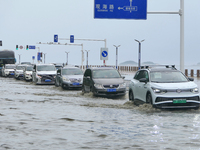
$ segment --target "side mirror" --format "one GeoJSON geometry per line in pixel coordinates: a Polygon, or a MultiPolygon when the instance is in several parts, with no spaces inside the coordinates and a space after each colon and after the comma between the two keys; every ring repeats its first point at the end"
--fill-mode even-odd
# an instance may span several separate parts
{"type": "Polygon", "coordinates": [[[194,78],[188,77],[189,81],[194,81],[194,78]]]}
{"type": "Polygon", "coordinates": [[[142,78],[138,80],[141,82],[147,83],[147,79],[146,78],[142,78]]]}
{"type": "Polygon", "coordinates": [[[125,79],[125,76],[122,76],[123,79],[125,79]]]}

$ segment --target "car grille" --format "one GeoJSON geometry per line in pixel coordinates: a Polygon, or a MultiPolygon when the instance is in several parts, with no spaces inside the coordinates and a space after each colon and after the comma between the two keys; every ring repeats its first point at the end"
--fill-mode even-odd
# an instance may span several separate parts
{"type": "Polygon", "coordinates": [[[48,80],[54,81],[55,79],[53,75],[42,75],[41,81],[44,82],[46,81],[44,80],[50,79],[48,80]]]}
{"type": "Polygon", "coordinates": [[[119,86],[119,84],[115,84],[117,85],[103,85],[104,88],[118,88],[119,86]]]}
{"type": "Polygon", "coordinates": [[[9,73],[14,73],[14,71],[9,71],[9,73]]]}
{"type": "Polygon", "coordinates": [[[169,101],[173,101],[173,99],[183,99],[190,100],[199,101],[199,97],[197,96],[193,97],[172,97],[168,98],[164,97],[157,97],[155,102],[160,102],[169,101]]]}
{"type": "Polygon", "coordinates": [[[81,79],[72,78],[68,79],[72,82],[81,82],[81,79]]]}
{"type": "Polygon", "coordinates": [[[167,92],[179,92],[177,93],[186,92],[191,92],[191,89],[177,89],[175,90],[167,89],[167,92]]]}

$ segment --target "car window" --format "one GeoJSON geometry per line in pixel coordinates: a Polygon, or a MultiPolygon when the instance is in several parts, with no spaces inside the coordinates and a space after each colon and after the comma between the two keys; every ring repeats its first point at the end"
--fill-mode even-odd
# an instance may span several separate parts
{"type": "Polygon", "coordinates": [[[40,65],[42,66],[37,66],[37,71],[56,71],[56,70],[55,66],[51,65],[40,65]]]}
{"type": "Polygon", "coordinates": [[[61,75],[61,69],[58,69],[57,71],[57,75],[59,72],[61,75]]]}
{"type": "Polygon", "coordinates": [[[91,78],[91,70],[89,69],[87,69],[84,74],[84,77],[90,76],[91,78]]]}
{"type": "Polygon", "coordinates": [[[151,72],[150,74],[151,78],[151,82],[158,82],[163,83],[178,82],[187,82],[188,80],[181,72],[177,71],[162,71],[158,72],[151,72]]]}
{"type": "Polygon", "coordinates": [[[14,66],[10,66],[12,65],[8,66],[5,66],[5,69],[14,69],[16,67],[14,66]]]}
{"type": "Polygon", "coordinates": [[[139,80],[143,78],[146,78],[148,82],[149,80],[149,76],[147,71],[145,70],[140,70],[142,71],[138,71],[135,76],[134,79],[139,80]]]}
{"type": "Polygon", "coordinates": [[[32,71],[33,70],[33,66],[27,66],[26,69],[26,71],[32,71]]]}
{"type": "Polygon", "coordinates": [[[17,66],[16,69],[19,70],[23,70],[24,66],[17,66]]]}
{"type": "Polygon", "coordinates": [[[83,75],[83,74],[82,70],[77,68],[78,69],[72,68],[73,69],[69,68],[71,69],[63,69],[62,71],[62,75],[83,75]]]}
{"type": "Polygon", "coordinates": [[[93,78],[121,78],[121,76],[118,71],[113,69],[109,70],[110,69],[107,69],[103,70],[93,70],[92,72],[93,78]]]}

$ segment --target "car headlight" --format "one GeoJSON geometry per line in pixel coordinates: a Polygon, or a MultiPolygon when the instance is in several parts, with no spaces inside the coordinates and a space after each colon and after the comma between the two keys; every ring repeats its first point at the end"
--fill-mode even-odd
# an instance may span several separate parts
{"type": "Polygon", "coordinates": [[[70,80],[68,78],[62,77],[63,81],[70,82],[70,80]]]}
{"type": "Polygon", "coordinates": [[[6,74],[10,73],[8,72],[10,71],[5,71],[6,74]]]}
{"type": "Polygon", "coordinates": [[[120,86],[118,87],[122,88],[126,88],[126,83],[125,82],[118,85],[120,86]]]}
{"type": "Polygon", "coordinates": [[[94,86],[99,89],[103,89],[103,85],[101,84],[95,83],[94,86]]]}
{"type": "Polygon", "coordinates": [[[167,93],[167,90],[157,89],[159,88],[154,88],[152,87],[153,92],[159,94],[163,94],[167,93]]]}
{"type": "Polygon", "coordinates": [[[195,93],[199,93],[199,89],[197,88],[195,88],[190,90],[192,91],[190,92],[195,93]]]}

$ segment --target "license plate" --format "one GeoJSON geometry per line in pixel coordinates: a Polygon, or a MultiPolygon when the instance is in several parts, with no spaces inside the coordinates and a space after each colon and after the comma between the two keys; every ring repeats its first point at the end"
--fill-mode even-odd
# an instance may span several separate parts
{"type": "Polygon", "coordinates": [[[186,103],[186,99],[175,99],[174,98],[173,103],[186,103]]]}
{"type": "Polygon", "coordinates": [[[50,79],[46,79],[45,82],[51,82],[51,80],[50,79]]]}
{"type": "Polygon", "coordinates": [[[81,85],[78,83],[73,83],[73,85],[81,85]]]}
{"type": "Polygon", "coordinates": [[[14,73],[10,73],[10,75],[14,75],[14,73]]]}
{"type": "Polygon", "coordinates": [[[116,89],[107,89],[107,92],[116,92],[116,89]]]}

